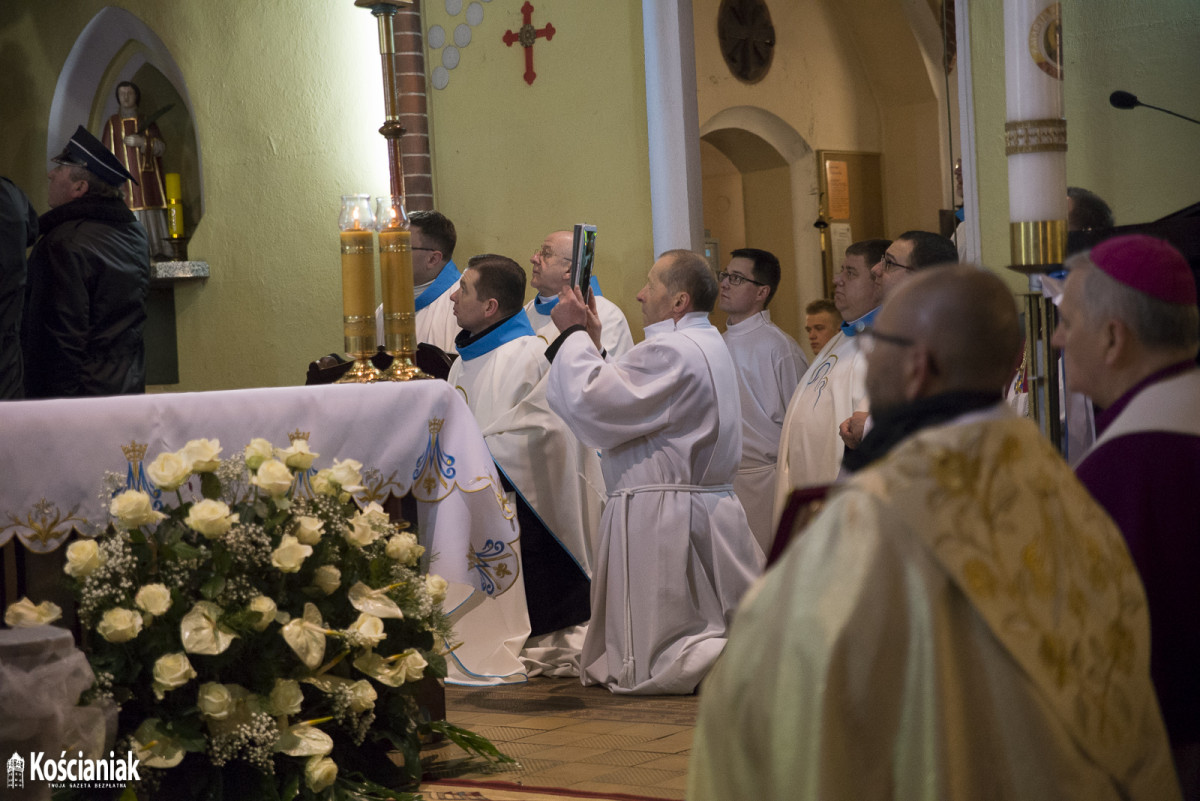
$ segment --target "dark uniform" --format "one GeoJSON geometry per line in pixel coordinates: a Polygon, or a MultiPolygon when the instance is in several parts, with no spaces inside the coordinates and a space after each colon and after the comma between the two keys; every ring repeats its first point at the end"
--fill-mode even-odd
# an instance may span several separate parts
{"type": "MultiPolygon", "coordinates": [[[[21,334],[25,377],[25,395],[30,398],[98,396],[144,392],[145,380],[144,330],[150,275],[150,262],[146,231],[120,198],[87,193],[57,205],[39,219],[41,235],[30,256],[21,334]]],[[[96,138],[80,125],[60,156],[53,160],[61,165],[86,167],[97,179],[117,188],[132,177],[96,138]]],[[[52,191],[56,174],[51,172],[52,191]]]]}
{"type": "Polygon", "coordinates": [[[36,238],[38,230],[38,218],[24,193],[6,178],[0,178],[0,400],[23,398],[23,377],[20,332],[27,271],[26,264],[26,251],[36,238]]]}

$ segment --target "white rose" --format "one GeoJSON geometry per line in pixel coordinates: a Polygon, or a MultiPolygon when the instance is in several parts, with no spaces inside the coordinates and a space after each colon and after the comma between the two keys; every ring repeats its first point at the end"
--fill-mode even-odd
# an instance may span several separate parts
{"type": "Polygon", "coordinates": [[[105,612],[96,628],[97,632],[106,640],[113,643],[122,643],[136,638],[142,629],[143,621],[141,614],[135,611],[120,607],[116,607],[105,612]]]}
{"type": "Polygon", "coordinates": [[[323,533],[324,522],[317,518],[309,516],[302,516],[297,519],[297,526],[295,532],[296,538],[302,543],[309,545],[314,545],[318,543],[323,533]]]}
{"type": "Polygon", "coordinates": [[[358,680],[349,687],[350,695],[350,707],[353,712],[360,713],[367,711],[373,708],[377,697],[377,693],[369,682],[365,680],[358,680]]]}
{"type": "Polygon", "coordinates": [[[416,537],[413,533],[405,531],[391,537],[387,544],[386,553],[388,557],[403,564],[412,565],[424,554],[425,548],[419,544],[416,537]]]}
{"type": "Polygon", "coordinates": [[[266,596],[260,595],[251,599],[248,607],[250,611],[258,615],[258,619],[252,625],[258,631],[263,631],[274,621],[277,609],[276,603],[270,598],[266,596]]]}
{"type": "Polygon", "coordinates": [[[299,542],[296,537],[289,535],[283,535],[279,547],[272,552],[271,563],[283,573],[295,573],[299,571],[304,561],[313,551],[312,547],[299,542]]]}
{"type": "Polygon", "coordinates": [[[299,714],[303,699],[302,689],[297,681],[285,679],[276,679],[274,686],[269,697],[269,705],[271,714],[278,716],[299,714]]]}
{"type": "Polygon", "coordinates": [[[406,682],[414,682],[420,680],[423,676],[424,670],[428,663],[420,653],[415,649],[408,649],[403,652],[402,658],[398,661],[403,670],[406,682]]]}
{"type": "Polygon", "coordinates": [[[65,573],[77,579],[82,579],[89,575],[105,563],[105,557],[94,540],[87,539],[74,542],[66,550],[66,563],[63,569],[65,573]]]}
{"type": "Polygon", "coordinates": [[[261,438],[254,438],[244,449],[245,464],[249,470],[256,471],[267,460],[273,458],[274,452],[274,447],[268,440],[261,438]]]}
{"type": "Polygon", "coordinates": [[[350,527],[345,536],[348,541],[360,547],[366,547],[377,540],[390,522],[386,513],[378,503],[372,501],[366,509],[355,513],[350,522],[350,527]]]}
{"type": "Polygon", "coordinates": [[[293,481],[293,476],[288,467],[278,460],[272,459],[261,464],[256,473],[249,482],[260,488],[273,498],[284,497],[291,488],[293,481]]]}
{"type": "Polygon", "coordinates": [[[175,490],[187,480],[191,473],[191,463],[179,453],[165,452],[159,454],[150,464],[145,467],[145,473],[156,486],[165,491],[175,490]]]}
{"type": "Polygon", "coordinates": [[[213,682],[201,684],[198,690],[198,697],[197,704],[200,710],[205,716],[215,720],[223,720],[229,717],[235,706],[235,700],[232,693],[225,685],[213,682]]]}
{"type": "Polygon", "coordinates": [[[276,457],[281,460],[290,468],[302,470],[308,470],[312,465],[314,460],[319,454],[312,452],[309,448],[307,440],[303,439],[297,439],[291,442],[291,446],[286,449],[280,449],[276,451],[276,457]]]}
{"type": "Polygon", "coordinates": [[[114,498],[110,506],[110,512],[125,528],[132,528],[156,522],[166,517],[163,513],[154,510],[150,497],[147,493],[136,490],[127,490],[114,498]]]}
{"type": "Polygon", "coordinates": [[[324,594],[329,595],[339,588],[341,581],[341,572],[337,567],[330,565],[325,565],[320,567],[315,571],[314,578],[314,583],[324,594]]]}
{"type": "Polygon", "coordinates": [[[375,647],[386,638],[383,621],[378,617],[364,612],[360,614],[356,621],[350,625],[348,630],[356,635],[358,640],[371,647],[375,647]]]}
{"type": "Polygon", "coordinates": [[[314,793],[319,793],[333,784],[337,777],[338,769],[336,764],[331,758],[323,756],[313,756],[308,759],[305,768],[305,782],[314,793]]]}
{"type": "Polygon", "coordinates": [[[342,491],[354,493],[364,489],[361,485],[362,478],[361,473],[362,463],[352,459],[342,461],[336,460],[330,472],[329,479],[338,485],[342,491]]]}
{"type": "Polygon", "coordinates": [[[153,669],[153,688],[157,697],[161,700],[166,691],[172,690],[182,686],[195,677],[196,673],[186,655],[180,652],[163,655],[155,663],[153,669]]]}
{"type": "Polygon", "coordinates": [[[239,521],[238,515],[232,513],[227,504],[220,500],[204,499],[192,505],[184,522],[190,528],[209,539],[217,539],[229,531],[231,527],[239,521]]]}
{"type": "Polygon", "coordinates": [[[180,452],[181,456],[188,464],[192,473],[212,472],[220,466],[220,460],[219,455],[222,449],[218,440],[196,439],[188,442],[180,452]]]}
{"type": "Polygon", "coordinates": [[[50,624],[61,617],[61,608],[48,600],[36,605],[28,598],[24,597],[19,601],[9,606],[5,612],[4,620],[6,625],[14,628],[31,627],[50,624]]]}
{"type": "Polygon", "coordinates": [[[170,591],[166,586],[160,583],[156,583],[142,586],[135,596],[135,604],[141,609],[151,615],[160,616],[168,611],[172,603],[170,591]]]}
{"type": "Polygon", "coordinates": [[[317,472],[311,479],[311,484],[314,494],[335,497],[339,494],[339,488],[333,483],[331,478],[332,472],[328,467],[317,472]]]}
{"type": "Polygon", "coordinates": [[[448,588],[448,582],[440,576],[435,574],[428,574],[426,577],[426,589],[433,603],[438,604],[442,603],[445,599],[448,588]]]}

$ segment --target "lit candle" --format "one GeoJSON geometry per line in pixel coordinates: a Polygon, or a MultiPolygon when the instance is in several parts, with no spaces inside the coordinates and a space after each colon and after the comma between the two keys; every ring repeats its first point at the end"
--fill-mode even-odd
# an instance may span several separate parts
{"type": "Polygon", "coordinates": [[[373,317],[375,305],[375,295],[373,253],[373,233],[369,230],[360,228],[341,232],[343,307],[343,314],[347,317],[373,317]]]}
{"type": "Polygon", "coordinates": [[[390,340],[393,335],[401,335],[401,314],[414,315],[415,302],[412,272],[412,255],[410,245],[410,232],[402,228],[392,228],[379,231],[381,278],[385,319],[385,337],[390,340]]]}

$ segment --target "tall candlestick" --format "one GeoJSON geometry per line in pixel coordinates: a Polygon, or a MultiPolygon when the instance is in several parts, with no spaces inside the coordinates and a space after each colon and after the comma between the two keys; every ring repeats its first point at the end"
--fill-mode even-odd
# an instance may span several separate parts
{"type": "Polygon", "coordinates": [[[376,198],[376,220],[379,231],[381,284],[383,293],[384,348],[393,358],[392,364],[384,373],[385,379],[398,381],[428,377],[417,368],[413,362],[417,346],[415,327],[415,304],[412,265],[411,237],[406,213],[401,198],[396,195],[376,198]]]}
{"type": "Polygon", "coordinates": [[[366,383],[379,380],[381,374],[369,361],[376,351],[375,323],[374,315],[375,304],[374,245],[373,223],[367,195],[348,195],[342,197],[342,213],[339,221],[341,249],[344,335],[346,350],[355,360],[351,369],[340,379],[338,383],[366,383]]]}

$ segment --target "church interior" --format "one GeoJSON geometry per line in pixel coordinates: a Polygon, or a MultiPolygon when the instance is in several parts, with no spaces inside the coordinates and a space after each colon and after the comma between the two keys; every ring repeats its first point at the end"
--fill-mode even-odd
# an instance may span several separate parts
{"type": "MultiPolygon", "coordinates": [[[[595,271],[605,296],[623,309],[637,342],[642,338],[637,294],[657,254],[676,247],[705,252],[719,271],[736,248],[759,247],[779,254],[783,275],[771,319],[802,344],[805,304],[830,295],[838,233],[854,240],[945,228],[960,205],[978,224],[965,243],[968,259],[996,271],[1015,292],[1028,292],[1028,277],[1010,269],[1004,4],[946,0],[603,0],[536,0],[526,20],[520,0],[413,0],[396,41],[409,66],[400,89],[420,106],[422,121],[401,137],[411,210],[437,208],[458,226],[457,262],[479,253],[503,253],[525,266],[546,233],[586,221],[598,227],[595,271]],[[728,5],[768,8],[774,36],[750,58],[723,56],[723,13],[728,5]],[[831,210],[828,162],[851,163],[852,214],[831,210]],[[554,29],[525,48],[505,41],[526,22],[554,29]],[[954,164],[962,162],[962,190],[955,187],[954,164]]],[[[378,129],[385,117],[376,18],[355,1],[135,0],[5,0],[0,18],[0,172],[24,190],[39,213],[47,210],[47,169],[77,124],[96,133],[117,107],[117,83],[138,83],[143,110],[161,109],[165,171],[180,174],[188,260],[205,264],[202,273],[156,279],[148,335],[148,394],[301,386],[310,361],[343,349],[338,224],[341,195],[389,193],[388,152],[378,129]]],[[[1067,122],[1066,178],[1108,200],[1119,225],[1154,221],[1200,201],[1200,128],[1148,109],[1116,109],[1108,96],[1122,89],[1158,106],[1200,116],[1200,5],[1193,0],[1061,0],[1064,116],[1067,122]]],[[[611,702],[599,688],[579,688],[567,698],[543,678],[530,685],[533,711],[521,711],[521,689],[448,691],[450,718],[514,748],[524,772],[486,773],[476,765],[458,766],[457,775],[657,798],[682,798],[695,696],[638,708],[637,700],[611,702]]],[[[15,538],[6,544],[4,601],[13,601],[15,538]]]]}

